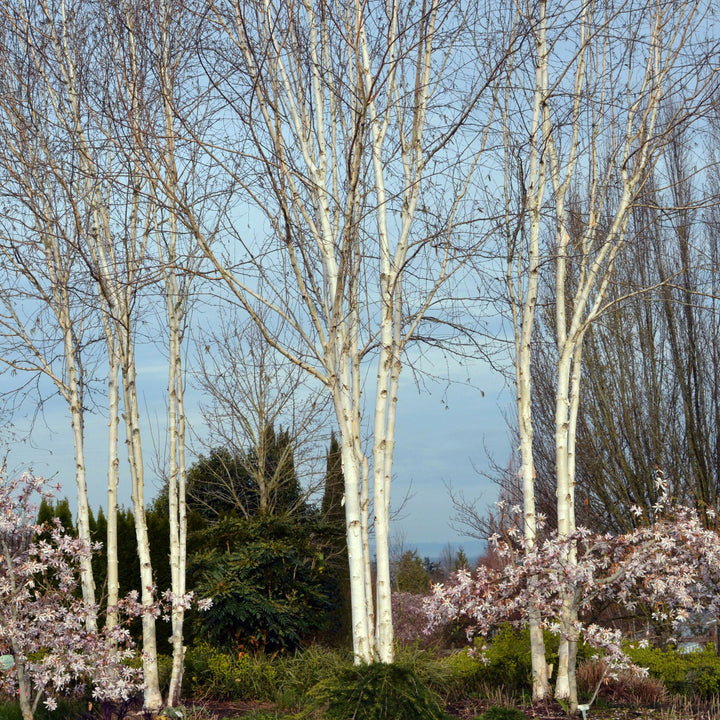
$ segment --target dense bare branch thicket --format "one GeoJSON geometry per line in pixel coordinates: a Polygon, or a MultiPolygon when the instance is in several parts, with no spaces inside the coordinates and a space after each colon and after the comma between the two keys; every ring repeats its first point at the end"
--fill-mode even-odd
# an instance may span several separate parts
{"type": "MultiPolygon", "coordinates": [[[[195,283],[202,283],[223,309],[234,304],[253,326],[236,337],[245,352],[234,352],[231,327],[199,344],[222,348],[204,357],[204,387],[214,399],[211,431],[238,446],[256,477],[258,506],[269,511],[296,476],[269,472],[263,446],[291,400],[298,409],[307,384],[292,372],[282,376],[285,361],[323,390],[335,413],[342,467],[345,521],[350,575],[354,653],[358,662],[393,661],[388,532],[400,376],[422,341],[436,342],[472,324],[468,306],[492,276],[511,319],[520,450],[517,475],[506,486],[524,505],[524,542],[532,550],[540,511],[556,524],[561,542],[573,537],[578,520],[617,530],[628,528],[628,506],[653,507],[655,464],[701,512],[719,509],[718,249],[717,170],[702,176],[694,132],[718,138],[713,109],[716,58],[705,16],[711,0],[580,1],[567,3],[368,0],[9,0],[0,11],[0,176],[4,192],[0,236],[0,357],[10,369],[49,377],[69,406],[75,452],[79,534],[89,540],[83,427],[90,412],[108,416],[108,603],[117,601],[115,517],[120,479],[118,443],[125,438],[145,607],[152,605],[153,574],[145,515],[146,452],[143,446],[138,348],[145,343],[168,362],[165,478],[171,531],[173,669],[168,704],[178,704],[182,677],[186,534],[185,346],[195,283]],[[481,280],[470,280],[469,260],[484,268],[481,280]],[[107,399],[89,391],[107,380],[107,399]]],[[[556,693],[574,704],[575,600],[571,585],[563,589],[562,638],[556,693]]],[[[145,613],[143,631],[146,710],[161,707],[153,617],[145,613]]],[[[291,456],[325,405],[310,394],[301,417],[281,434],[291,456]]],[[[539,613],[531,610],[535,698],[548,692],[539,613]]],[[[83,568],[83,598],[95,599],[90,560],[83,568]]],[[[574,545],[565,542],[563,563],[575,564],[574,545]]],[[[210,488],[226,500],[229,487],[210,488]]]]}
{"type": "Polygon", "coordinates": [[[269,346],[255,325],[244,323],[236,313],[200,338],[195,381],[207,399],[200,408],[209,434],[202,444],[217,461],[214,472],[203,475],[202,487],[188,487],[194,506],[204,515],[212,517],[232,509],[241,517],[249,518],[255,514],[298,513],[306,509],[311,495],[318,491],[323,481],[326,436],[331,408],[327,397],[309,383],[307,373],[269,346]],[[302,492],[298,486],[299,476],[304,480],[302,492]]]}
{"type": "MultiPolygon", "coordinates": [[[[653,505],[657,502],[656,469],[662,469],[678,501],[694,506],[701,514],[718,508],[718,421],[720,409],[715,390],[720,372],[718,352],[718,296],[716,210],[713,203],[716,169],[698,168],[691,134],[678,135],[666,149],[659,171],[643,206],[634,209],[631,219],[635,239],[616,264],[615,277],[607,295],[609,302],[617,301],[590,330],[586,341],[584,390],[578,417],[577,450],[578,522],[599,531],[625,532],[651,519],[653,505]],[[643,516],[631,514],[631,506],[643,508],[643,516]],[[660,187],[666,177],[673,184],[664,190],[660,187]]],[[[538,504],[553,519],[554,464],[551,429],[553,421],[547,405],[554,391],[551,366],[554,355],[547,347],[536,355],[534,412],[537,420],[536,455],[538,504]]],[[[552,323],[544,323],[542,336],[545,340],[552,323]]]]}

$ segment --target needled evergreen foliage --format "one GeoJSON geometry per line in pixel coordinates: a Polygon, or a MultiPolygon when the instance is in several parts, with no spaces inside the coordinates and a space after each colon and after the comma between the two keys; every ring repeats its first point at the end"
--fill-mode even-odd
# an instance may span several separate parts
{"type": "Polygon", "coordinates": [[[238,504],[232,500],[232,492],[241,500],[243,509],[242,513],[251,515],[257,512],[259,501],[257,489],[241,458],[226,448],[213,448],[207,456],[201,455],[189,470],[187,476],[187,499],[188,507],[209,522],[217,517],[238,512],[238,504]],[[207,497],[207,488],[221,482],[227,482],[229,491],[227,496],[207,497]]]}
{"type": "Polygon", "coordinates": [[[350,587],[345,520],[344,495],[345,489],[342,465],[341,448],[334,430],[331,434],[330,444],[326,456],[326,468],[323,497],[321,507],[321,525],[326,541],[325,557],[328,568],[337,578],[340,589],[340,612],[337,618],[337,625],[325,640],[335,645],[342,645],[350,641],[352,620],[351,613],[350,587]]]}
{"type": "Polygon", "coordinates": [[[374,663],[352,667],[319,684],[312,692],[317,702],[324,707],[323,717],[327,720],[394,720],[445,720],[449,718],[438,698],[418,677],[412,670],[395,664],[374,663]]]}
{"type": "Polygon", "coordinates": [[[52,524],[57,518],[65,530],[70,534],[74,534],[75,530],[73,517],[67,497],[54,503],[46,498],[43,498],[38,509],[37,524],[52,524]]]}
{"type": "MultiPolygon", "coordinates": [[[[134,518],[131,509],[119,508],[117,516],[117,544],[119,593],[121,597],[132,590],[140,588],[140,569],[137,549],[134,518]]],[[[106,596],[107,588],[107,519],[101,507],[96,520],[91,513],[90,520],[91,541],[100,543],[101,547],[93,554],[93,568],[97,594],[100,601],[106,596]]]]}
{"type": "Polygon", "coordinates": [[[321,508],[322,515],[326,522],[344,527],[345,523],[345,514],[343,505],[344,491],[344,478],[342,467],[341,449],[336,434],[332,432],[326,459],[326,469],[324,493],[321,508]]]}
{"type": "Polygon", "coordinates": [[[315,524],[285,516],[259,516],[250,520],[226,517],[206,529],[195,534],[191,541],[190,585],[200,597],[213,597],[213,608],[196,616],[195,621],[196,634],[209,640],[218,647],[229,647],[272,652],[300,648],[326,632],[338,608],[339,589],[337,579],[327,571],[322,538],[315,524]]]}
{"type": "Polygon", "coordinates": [[[407,550],[401,557],[395,569],[395,585],[396,591],[423,595],[429,592],[430,588],[430,578],[421,558],[415,550],[407,550]]]}

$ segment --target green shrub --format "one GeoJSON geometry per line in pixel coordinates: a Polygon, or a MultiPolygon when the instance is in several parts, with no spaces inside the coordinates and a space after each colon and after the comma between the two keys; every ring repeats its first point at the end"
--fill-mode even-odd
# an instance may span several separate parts
{"type": "Polygon", "coordinates": [[[328,720],[427,720],[447,720],[448,716],[442,707],[437,697],[418,677],[411,669],[394,664],[377,663],[352,667],[321,683],[311,691],[317,706],[324,708],[322,717],[328,720]]]}
{"type": "Polygon", "coordinates": [[[475,720],[527,720],[527,716],[522,712],[515,708],[492,706],[475,720]]]}
{"type": "Polygon", "coordinates": [[[272,661],[263,655],[255,656],[240,653],[236,656],[205,644],[200,644],[187,651],[184,679],[185,692],[194,699],[274,701],[277,691],[277,670],[272,661]]]}
{"type": "MultiPolygon", "coordinates": [[[[503,624],[492,638],[484,653],[485,667],[483,680],[487,683],[492,685],[501,686],[510,691],[523,691],[532,688],[532,666],[529,630],[525,628],[521,630],[515,628],[509,624],[503,624]]],[[[557,667],[558,638],[547,630],[544,634],[546,653],[546,661],[553,664],[557,667]]]]}
{"type": "Polygon", "coordinates": [[[295,518],[272,516],[260,516],[249,520],[227,517],[221,519],[208,528],[193,535],[189,582],[200,597],[211,597],[214,603],[208,611],[194,615],[193,627],[197,638],[202,638],[228,650],[261,651],[271,652],[297,650],[328,630],[339,612],[341,594],[337,578],[326,572],[324,554],[309,524],[302,524],[295,518]]]}
{"type": "MultiPolygon", "coordinates": [[[[41,702],[35,714],[35,720],[49,720],[64,717],[70,718],[80,716],[87,708],[87,701],[83,701],[75,699],[59,699],[57,709],[53,711],[48,710],[41,702]]],[[[22,714],[20,708],[19,703],[11,703],[0,703],[0,720],[22,720],[22,714]]]]}
{"type": "Polygon", "coordinates": [[[190,648],[186,654],[183,682],[185,694],[197,700],[201,700],[210,698],[220,700],[237,699],[238,691],[236,679],[240,676],[239,660],[207,644],[203,643],[190,648]]]}
{"type": "Polygon", "coordinates": [[[184,679],[184,693],[193,699],[243,700],[270,701],[287,708],[298,703],[308,688],[351,667],[351,660],[347,653],[317,647],[292,655],[284,654],[274,657],[262,654],[230,653],[203,643],[194,646],[187,651],[184,679]]]}
{"type": "Polygon", "coordinates": [[[165,655],[158,655],[158,660],[159,682],[161,692],[164,696],[168,691],[172,673],[172,666],[173,662],[172,657],[165,655]]]}
{"type": "Polygon", "coordinates": [[[277,658],[276,664],[281,683],[278,690],[284,692],[303,694],[310,688],[322,681],[335,676],[352,666],[352,658],[349,652],[333,650],[320,646],[312,646],[306,650],[292,655],[285,655],[277,658]]]}
{"type": "Polygon", "coordinates": [[[459,699],[483,692],[487,684],[487,667],[483,661],[470,655],[466,649],[454,653],[442,659],[441,663],[444,671],[433,677],[429,683],[430,687],[448,700],[453,699],[459,699]]]}
{"type": "Polygon", "coordinates": [[[720,694],[720,659],[710,646],[699,652],[684,653],[672,648],[667,649],[628,647],[628,653],[635,664],[648,669],[651,676],[660,679],[668,690],[673,693],[687,695],[696,695],[706,699],[720,694]]]}

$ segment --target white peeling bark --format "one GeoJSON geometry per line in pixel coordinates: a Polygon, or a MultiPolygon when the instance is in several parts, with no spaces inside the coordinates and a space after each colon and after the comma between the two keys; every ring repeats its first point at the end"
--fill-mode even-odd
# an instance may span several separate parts
{"type": "Polygon", "coordinates": [[[372,617],[369,611],[372,604],[372,596],[367,594],[369,590],[366,573],[366,552],[363,529],[367,527],[363,517],[363,492],[361,474],[362,459],[358,457],[354,426],[354,416],[349,399],[343,389],[349,387],[347,375],[347,365],[344,370],[338,367],[339,373],[338,382],[334,388],[334,399],[336,414],[340,422],[341,450],[342,467],[345,483],[345,502],[346,532],[350,581],[352,635],[354,659],[356,664],[373,662],[374,658],[372,635],[372,617]]]}
{"type": "Polygon", "coordinates": [[[132,501],[136,535],[137,550],[140,564],[141,604],[149,610],[142,615],[143,654],[144,708],[150,712],[158,712],[162,706],[162,698],[159,688],[159,678],[155,621],[154,615],[150,610],[155,601],[153,576],[150,552],[150,543],[146,523],[144,489],[144,464],[141,438],[135,367],[134,350],[131,346],[127,345],[124,350],[122,382],[125,411],[125,423],[132,482],[132,501]]]}
{"type": "MultiPolygon", "coordinates": [[[[75,455],[75,475],[77,494],[77,536],[91,547],[89,520],[89,510],[84,453],[84,416],[81,396],[78,383],[74,344],[72,340],[72,332],[69,328],[65,333],[65,353],[68,388],[68,400],[70,408],[75,455]]],[[[95,586],[90,555],[89,553],[80,560],[81,586],[83,600],[92,608],[95,604],[95,586]]],[[[86,625],[89,631],[97,630],[97,622],[96,613],[88,613],[86,625]]]]}
{"type": "MultiPolygon", "coordinates": [[[[116,607],[119,599],[118,531],[118,507],[119,461],[118,451],[119,433],[119,402],[120,396],[119,379],[120,363],[116,352],[111,330],[106,317],[106,336],[109,361],[108,374],[108,404],[109,412],[108,435],[107,504],[107,528],[106,545],[107,567],[107,606],[111,609],[116,607]]],[[[115,626],[118,620],[117,613],[113,610],[109,610],[106,617],[106,625],[110,628],[115,626]]]]}

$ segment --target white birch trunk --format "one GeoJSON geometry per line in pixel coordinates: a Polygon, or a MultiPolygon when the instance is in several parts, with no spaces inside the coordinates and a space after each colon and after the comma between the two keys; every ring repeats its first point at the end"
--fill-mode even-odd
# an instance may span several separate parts
{"type": "MultiPolygon", "coordinates": [[[[71,311],[70,287],[75,250],[69,241],[63,253],[60,243],[67,238],[51,229],[56,208],[46,207],[48,228],[40,230],[47,267],[46,271],[53,284],[51,294],[53,309],[63,333],[63,347],[65,366],[65,379],[58,387],[69,405],[74,448],[75,476],[77,495],[77,536],[90,546],[89,510],[84,451],[84,409],[82,405],[82,370],[78,367],[77,356],[78,349],[71,311]]],[[[66,121],[74,136],[71,140],[80,151],[79,164],[84,167],[82,152],[85,147],[85,138],[80,119],[75,59],[70,49],[74,27],[64,2],[60,7],[59,15],[48,6],[46,0],[39,2],[40,14],[47,19],[47,55],[40,53],[28,37],[27,51],[45,91],[56,109],[65,106],[65,100],[69,101],[70,115],[61,118],[66,121]],[[53,63],[63,85],[57,87],[51,78],[48,63],[53,63]],[[64,89],[68,97],[59,98],[64,89]]],[[[95,586],[90,557],[83,557],[80,564],[82,597],[92,608],[95,604],[95,586]]],[[[19,8],[25,31],[30,37],[35,29],[23,6],[19,8]]],[[[90,612],[86,622],[88,630],[97,630],[96,612],[90,612]]]]}
{"type": "MultiPolygon", "coordinates": [[[[181,316],[185,302],[180,296],[174,265],[176,261],[173,243],[168,253],[168,266],[164,269],[169,330],[168,426],[168,433],[170,442],[168,487],[170,538],[170,564],[173,599],[171,612],[173,660],[167,704],[172,707],[180,704],[185,650],[183,639],[184,611],[184,598],[186,591],[186,551],[187,529],[185,486],[186,485],[185,446],[184,388],[182,374],[182,339],[181,316]]],[[[176,237],[174,216],[170,215],[171,237],[176,237]]]]}
{"type": "MultiPolygon", "coordinates": [[[[108,267],[113,284],[114,304],[113,311],[121,357],[125,426],[132,485],[132,498],[141,581],[141,603],[147,609],[142,618],[144,701],[144,711],[152,713],[158,712],[162,706],[162,696],[160,692],[155,621],[150,609],[155,600],[149,540],[146,523],[144,489],[144,462],[141,437],[137,391],[134,336],[134,321],[132,303],[138,291],[138,274],[145,257],[147,232],[141,232],[140,206],[145,175],[142,161],[143,147],[131,147],[129,162],[130,191],[128,228],[124,274],[120,276],[111,263],[108,267]]],[[[127,49],[130,71],[127,86],[130,96],[129,115],[136,129],[142,127],[139,89],[138,52],[136,38],[135,16],[132,8],[124,1],[122,7],[126,25],[128,45],[127,49]]]]}
{"type": "MultiPolygon", "coordinates": [[[[168,391],[169,395],[168,432],[170,443],[168,488],[170,536],[170,563],[173,598],[171,614],[172,632],[171,640],[173,652],[172,670],[167,703],[170,708],[179,704],[181,691],[184,660],[183,627],[184,613],[182,599],[185,593],[185,570],[182,555],[184,544],[185,509],[180,497],[180,485],[183,484],[179,461],[179,393],[180,351],[179,330],[174,312],[170,310],[169,314],[170,326],[170,355],[168,391]]],[[[168,307],[177,300],[168,290],[168,307]]]]}
{"type": "Polygon", "coordinates": [[[141,595],[141,604],[147,609],[142,618],[144,699],[144,710],[156,713],[162,706],[162,697],[160,693],[155,622],[151,609],[155,600],[149,539],[146,522],[144,492],[144,465],[141,440],[134,354],[132,347],[126,347],[123,372],[123,390],[127,440],[132,482],[132,500],[136,534],[137,549],[140,565],[141,595]]]}
{"type": "MultiPolygon", "coordinates": [[[[108,378],[108,404],[109,412],[108,435],[107,506],[107,531],[106,544],[107,566],[107,606],[112,609],[116,607],[119,599],[118,532],[118,502],[119,468],[118,443],[119,439],[119,375],[120,363],[116,352],[111,330],[106,320],[107,346],[109,359],[108,378]]],[[[110,629],[116,625],[118,618],[115,610],[109,610],[106,617],[106,624],[110,629]]]]}
{"type": "Polygon", "coordinates": [[[345,512],[350,584],[353,649],[355,664],[370,663],[374,660],[372,636],[372,624],[369,609],[372,604],[372,596],[368,597],[368,587],[365,561],[366,555],[364,535],[361,464],[357,454],[353,414],[347,393],[342,390],[348,387],[347,380],[341,368],[339,380],[334,392],[336,415],[340,423],[341,453],[343,471],[345,483],[345,512]]]}
{"type": "MultiPolygon", "coordinates": [[[[547,79],[548,51],[546,41],[546,1],[538,3],[538,19],[535,31],[536,53],[535,89],[530,139],[529,178],[526,199],[530,223],[527,250],[527,277],[523,288],[523,263],[525,259],[521,248],[511,247],[508,257],[518,268],[508,267],[508,284],[511,293],[515,333],[515,356],[518,427],[520,446],[520,473],[523,495],[523,530],[526,547],[531,551],[535,546],[537,537],[537,521],[535,505],[535,475],[533,453],[532,388],[531,353],[539,283],[541,212],[546,186],[545,136],[549,129],[543,119],[542,108],[548,94],[547,79]],[[513,290],[517,276],[517,290],[513,290]]],[[[538,605],[533,603],[528,612],[534,701],[542,700],[547,696],[549,682],[541,615],[538,605]]],[[[511,239],[515,234],[509,230],[511,239]]]]}
{"type": "MultiPolygon", "coordinates": [[[[65,347],[66,369],[68,380],[68,399],[70,407],[75,455],[75,475],[77,494],[77,536],[91,547],[89,520],[89,511],[84,454],[84,427],[82,401],[78,385],[75,358],[75,350],[70,329],[65,331],[65,347]]],[[[86,554],[80,560],[81,587],[83,598],[90,608],[95,607],[95,587],[90,554],[86,554]]],[[[86,620],[87,630],[93,631],[97,630],[97,618],[95,612],[90,612],[86,620]]]]}
{"type": "Polygon", "coordinates": [[[169,506],[171,588],[173,595],[171,614],[172,632],[172,669],[166,705],[172,707],[180,704],[185,652],[183,637],[184,615],[184,597],[186,593],[186,547],[187,533],[185,487],[185,437],[184,388],[182,372],[182,338],[187,288],[181,289],[178,279],[178,260],[177,253],[179,208],[177,199],[180,195],[176,162],[175,119],[173,107],[175,82],[171,67],[169,28],[173,4],[164,0],[159,3],[160,21],[158,49],[164,127],[162,148],[164,181],[155,188],[167,199],[161,204],[167,206],[167,239],[162,232],[158,234],[158,257],[162,265],[169,337],[168,411],[169,459],[168,494],[169,506]]]}
{"type": "MultiPolygon", "coordinates": [[[[574,479],[571,475],[568,454],[569,449],[570,405],[569,388],[573,354],[565,349],[558,362],[558,384],[556,392],[556,457],[558,532],[559,539],[566,542],[575,530],[574,521],[574,479]]],[[[555,694],[557,698],[569,700],[572,706],[577,704],[577,697],[571,697],[572,649],[576,641],[574,625],[577,615],[574,587],[570,586],[563,589],[560,622],[561,633],[558,658],[558,671],[556,681],[555,694]]],[[[564,562],[571,566],[576,560],[574,550],[570,544],[566,544],[564,562]]]]}
{"type": "Polygon", "coordinates": [[[383,327],[383,346],[378,363],[375,409],[373,474],[376,547],[376,613],[376,644],[379,661],[390,664],[394,657],[392,619],[390,562],[389,557],[389,502],[391,477],[387,474],[392,465],[387,456],[392,456],[393,428],[388,427],[388,405],[396,403],[397,397],[389,399],[391,373],[393,369],[392,346],[387,344],[387,329],[383,327]]]}

